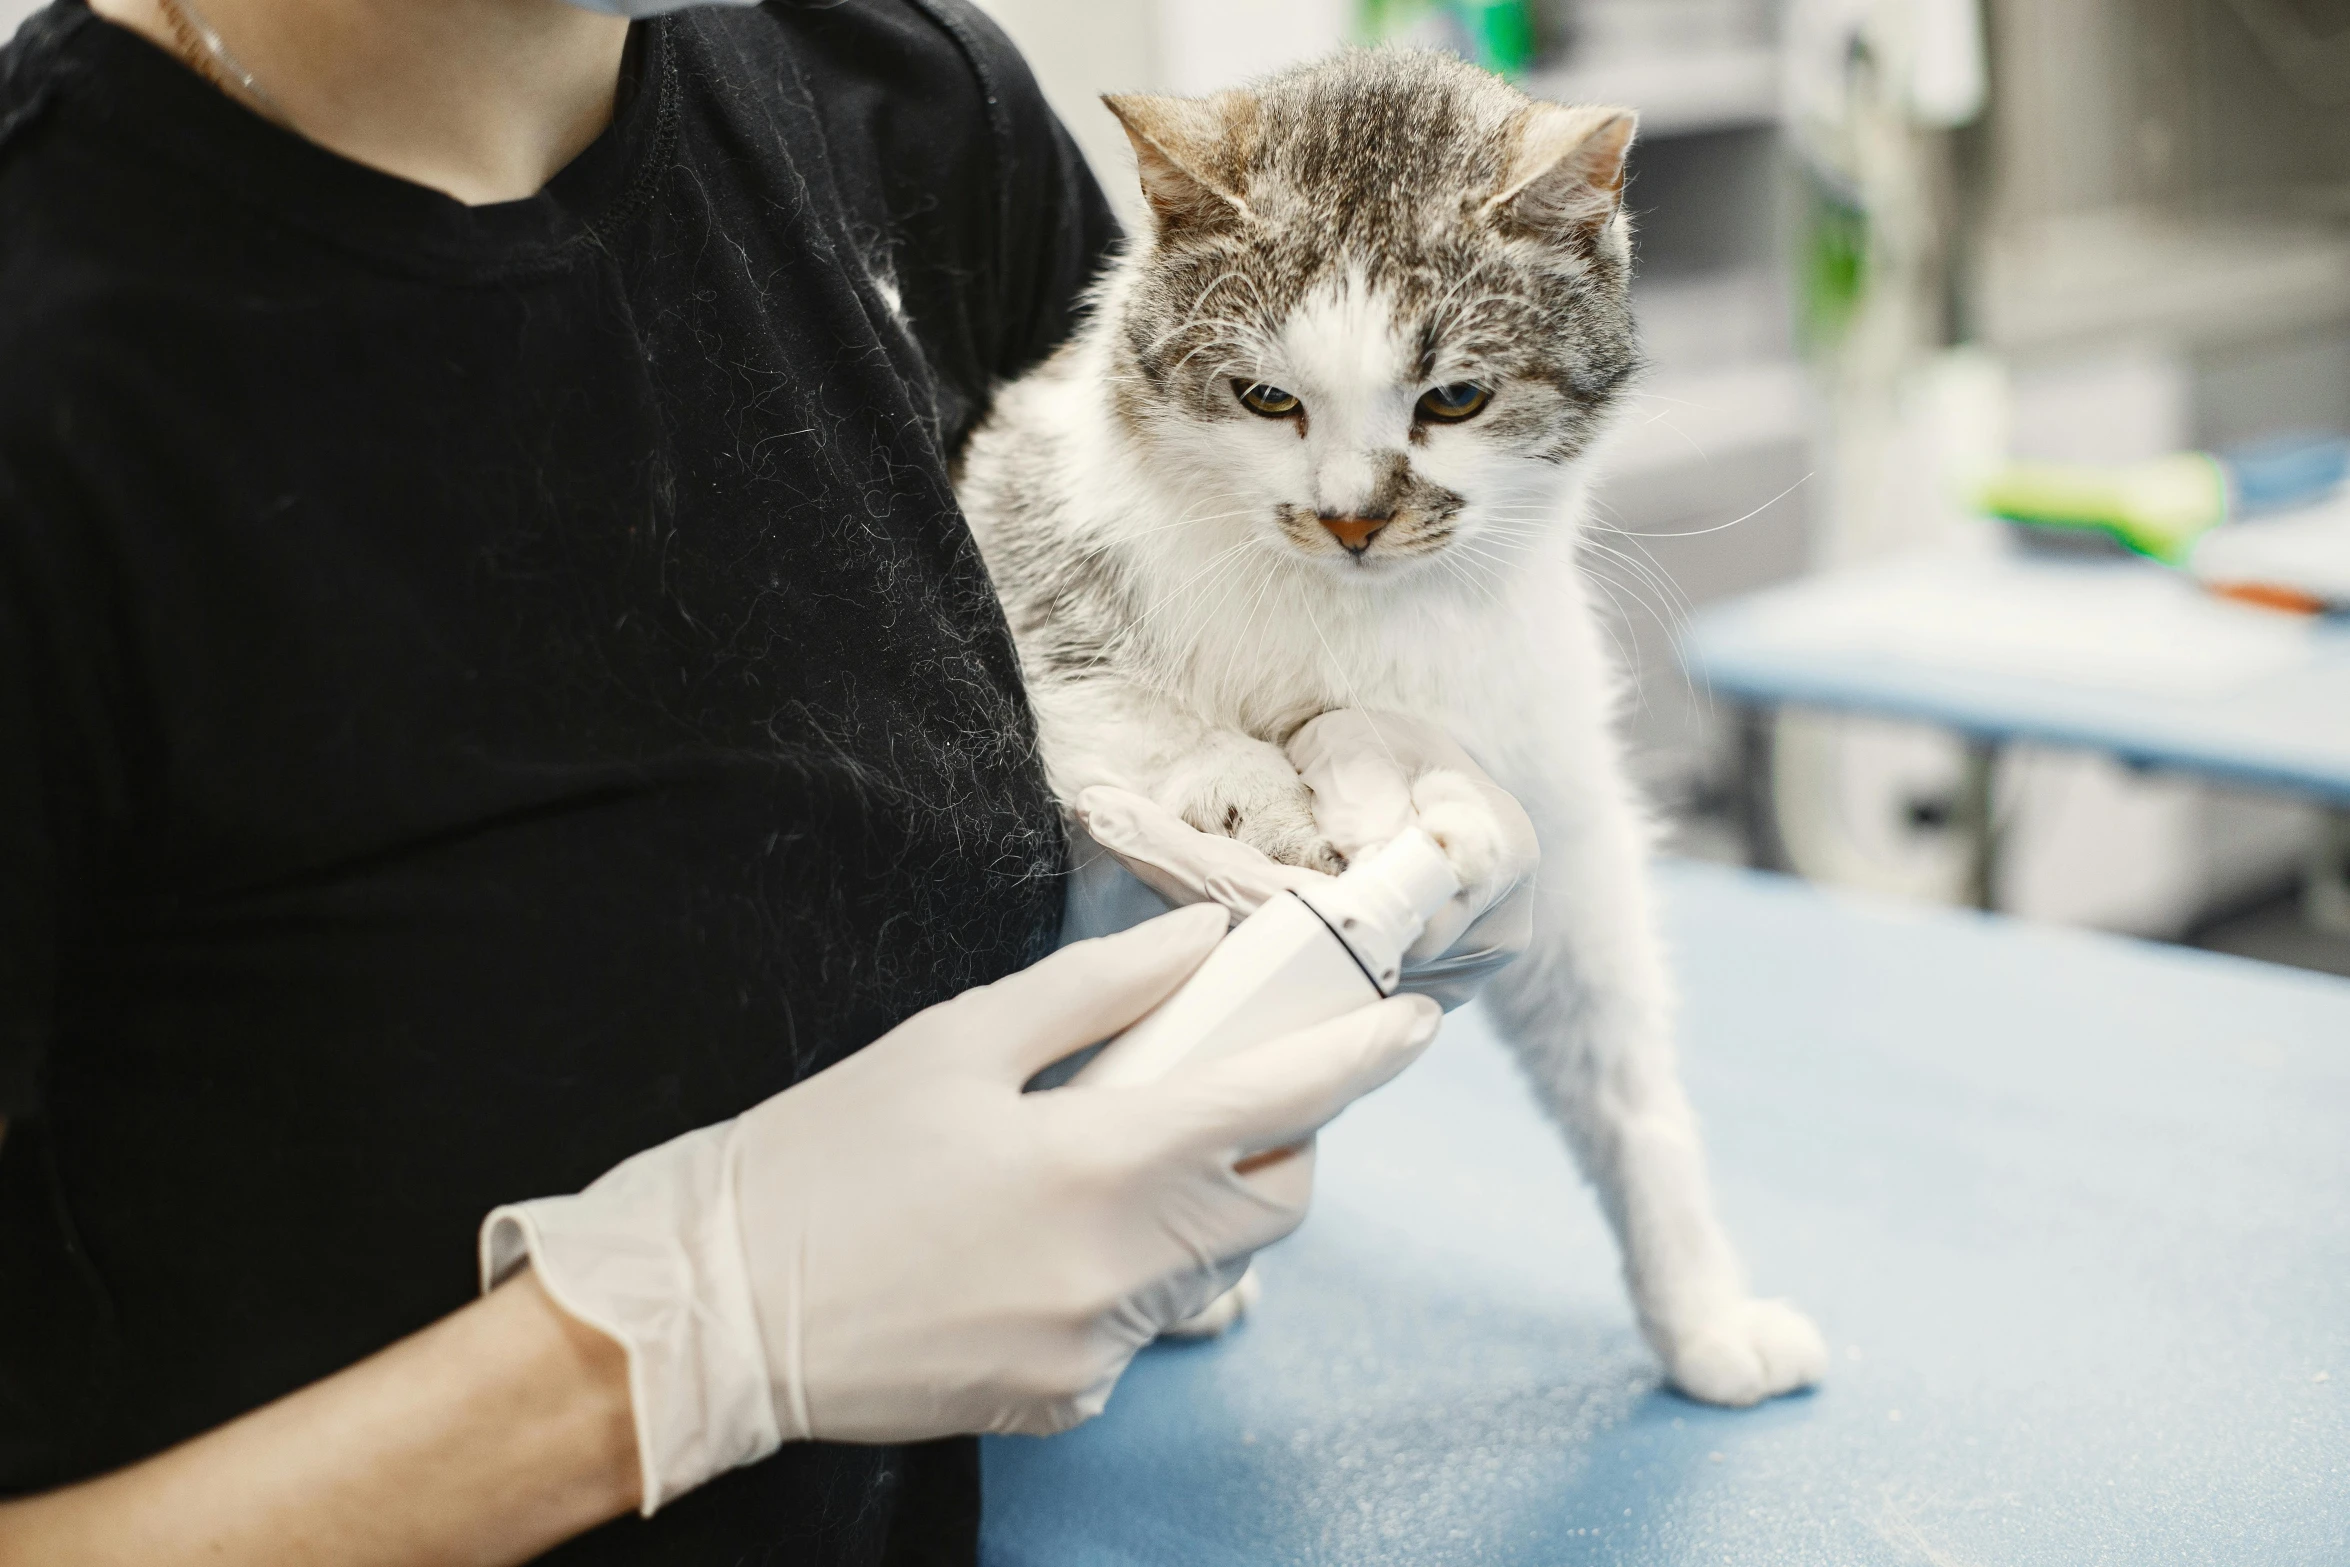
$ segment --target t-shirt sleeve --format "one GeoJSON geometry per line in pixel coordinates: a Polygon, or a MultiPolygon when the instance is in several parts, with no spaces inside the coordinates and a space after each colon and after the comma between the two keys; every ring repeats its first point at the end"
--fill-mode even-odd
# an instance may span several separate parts
{"type": "Polygon", "coordinates": [[[992,373],[999,379],[1013,378],[1044,357],[1071,333],[1083,292],[1103,268],[1122,235],[1109,203],[1074,141],[1047,102],[1024,59],[993,21],[966,4],[951,7],[974,35],[973,56],[988,94],[999,146],[999,221],[992,373]]]}
{"type": "Polygon", "coordinates": [[[999,385],[1030,368],[1071,334],[1085,289],[1103,268],[1120,237],[1116,219],[1089,168],[1008,36],[968,0],[847,0],[840,4],[789,10],[796,58],[830,134],[838,178],[853,209],[869,202],[887,215],[888,260],[905,312],[939,381],[940,411],[949,450],[957,449],[999,385]]]}

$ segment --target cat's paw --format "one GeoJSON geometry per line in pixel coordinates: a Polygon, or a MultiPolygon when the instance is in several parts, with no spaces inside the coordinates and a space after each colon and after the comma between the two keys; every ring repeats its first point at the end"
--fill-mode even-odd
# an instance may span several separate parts
{"type": "Polygon", "coordinates": [[[1474,888],[1516,860],[1520,852],[1517,832],[1497,814],[1484,788],[1465,774],[1450,768],[1435,768],[1421,775],[1412,785],[1411,796],[1420,827],[1441,847],[1463,885],[1474,888]]]}
{"type": "Polygon", "coordinates": [[[1222,780],[1211,796],[1185,813],[1195,827],[1234,838],[1280,862],[1330,874],[1343,872],[1347,860],[1315,822],[1310,794],[1294,776],[1267,778],[1243,775],[1222,780]]]}
{"type": "Polygon", "coordinates": [[[1256,1306],[1261,1296],[1261,1287],[1253,1263],[1237,1282],[1197,1313],[1165,1329],[1162,1336],[1178,1338],[1199,1339],[1220,1336],[1256,1306]]]}
{"type": "Polygon", "coordinates": [[[1740,1407],[1816,1384],[1826,1373],[1828,1354],[1822,1335],[1810,1319],[1784,1301],[1750,1298],[1737,1302],[1673,1341],[1665,1357],[1671,1382],[1687,1396],[1706,1403],[1740,1407]]]}
{"type": "Polygon", "coordinates": [[[1349,862],[1332,841],[1318,829],[1308,807],[1302,821],[1256,818],[1232,834],[1278,862],[1333,875],[1341,874],[1349,862]]]}

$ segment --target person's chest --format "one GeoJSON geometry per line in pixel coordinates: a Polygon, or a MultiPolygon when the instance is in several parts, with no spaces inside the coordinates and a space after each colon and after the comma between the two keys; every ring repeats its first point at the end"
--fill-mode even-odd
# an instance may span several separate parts
{"type": "Polygon", "coordinates": [[[719,186],[710,168],[681,160],[642,212],[555,268],[461,285],[314,268],[270,267],[194,309],[184,291],[128,325],[160,359],[89,422],[128,430],[142,450],[101,479],[149,748],[158,851],[292,865],[537,804],[581,777],[665,768],[880,763],[916,794],[953,784],[956,734],[1017,728],[1022,707],[993,602],[952,500],[933,429],[928,371],[854,248],[853,220],[780,138],[762,175],[719,186]]]}
{"type": "MultiPolygon", "coordinates": [[[[461,283],[283,256],[124,302],[116,327],[145,346],[137,375],[97,383],[113,406],[81,410],[136,454],[89,470],[111,559],[129,817],[114,847],[85,973],[219,1018],[266,1002],[311,1041],[355,1015],[367,1037],[496,1034],[517,1072],[573,1073],[580,1038],[724,1037],[714,1073],[671,1106],[734,1103],[747,1088],[776,1088],[924,1004],[1021,962],[1049,937],[1061,845],[1007,634],[952,497],[932,424],[929,370],[866,260],[864,218],[827,187],[821,163],[762,111],[772,144],[743,149],[757,125],[688,126],[650,201],[554,265],[461,283]]],[[[83,1017],[92,1032],[137,1033],[107,1000],[83,1017]]]]}

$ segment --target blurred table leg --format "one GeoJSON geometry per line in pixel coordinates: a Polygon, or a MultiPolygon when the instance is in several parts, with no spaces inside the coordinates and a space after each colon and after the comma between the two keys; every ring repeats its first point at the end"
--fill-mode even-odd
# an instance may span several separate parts
{"type": "Polygon", "coordinates": [[[2330,807],[2322,817],[2303,883],[2303,914],[2309,926],[2336,935],[2350,935],[2350,807],[2330,807]]]}
{"type": "Polygon", "coordinates": [[[1955,826],[1965,835],[1969,856],[1965,896],[1974,907],[1988,911],[1996,908],[2000,835],[1994,793],[1999,747],[1994,741],[1970,738],[1965,741],[1964,763],[1953,813],[1955,826]]]}
{"type": "Polygon", "coordinates": [[[1762,704],[1746,704],[1738,708],[1738,803],[1747,864],[1754,869],[1783,872],[1793,869],[1779,829],[1773,777],[1777,708],[1762,704]]]}

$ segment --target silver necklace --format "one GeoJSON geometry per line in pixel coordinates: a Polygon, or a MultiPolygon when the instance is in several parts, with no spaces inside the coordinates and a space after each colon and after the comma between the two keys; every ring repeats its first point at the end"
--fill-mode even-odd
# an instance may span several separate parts
{"type": "Polygon", "coordinates": [[[291,118],[225,44],[219,33],[187,0],[158,0],[159,6],[179,45],[182,56],[191,67],[231,95],[241,95],[279,125],[291,126],[291,118]]]}

